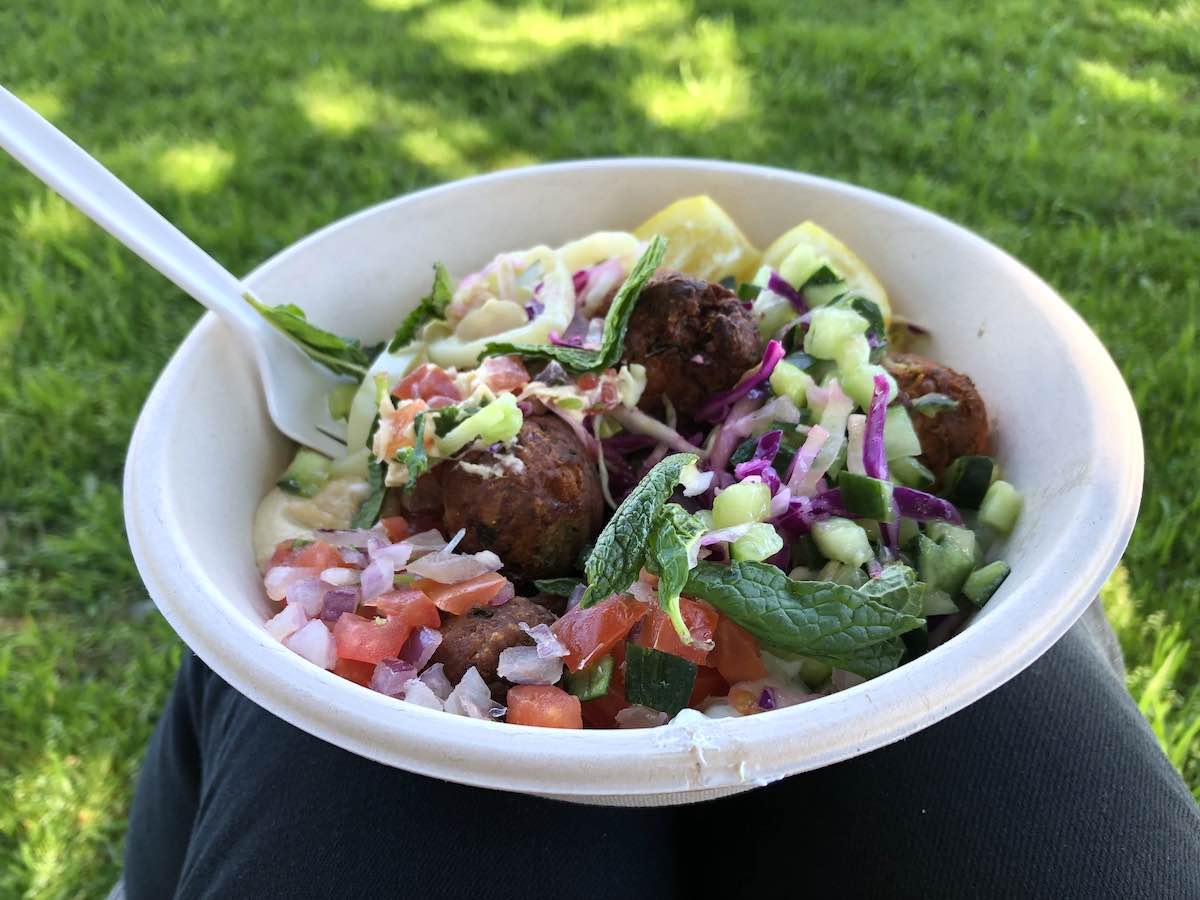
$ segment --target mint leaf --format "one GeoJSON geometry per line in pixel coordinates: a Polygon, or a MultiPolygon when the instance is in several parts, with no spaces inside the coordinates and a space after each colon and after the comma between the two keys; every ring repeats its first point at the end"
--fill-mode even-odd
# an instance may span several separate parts
{"type": "Polygon", "coordinates": [[[569,598],[576,588],[582,584],[581,580],[577,578],[563,577],[564,578],[540,579],[534,581],[535,586],[543,593],[561,597],[569,598]]]}
{"type": "Polygon", "coordinates": [[[310,358],[334,372],[360,379],[365,376],[371,360],[367,352],[357,339],[344,338],[322,329],[308,321],[303,310],[292,304],[284,304],[271,307],[260,302],[247,292],[243,298],[272,325],[296,343],[310,358]]]}
{"type": "Polygon", "coordinates": [[[637,577],[645,559],[651,530],[658,512],[674,490],[683,467],[696,461],[697,455],[690,453],[678,453],[666,457],[651,469],[619,506],[597,539],[595,545],[584,566],[588,586],[580,605],[585,608],[629,587],[637,577]]]}
{"type": "Polygon", "coordinates": [[[452,299],[452,290],[448,272],[442,263],[438,262],[434,264],[435,275],[430,294],[421,299],[417,306],[408,314],[396,331],[388,346],[388,352],[395,352],[402,347],[412,342],[420,328],[430,321],[444,318],[446,308],[452,299]]]}
{"type": "Polygon", "coordinates": [[[858,591],[867,596],[879,601],[900,612],[916,617],[920,616],[927,584],[916,581],[916,575],[910,567],[900,564],[893,564],[884,569],[880,575],[867,581],[858,591]]]}
{"type": "Polygon", "coordinates": [[[834,667],[842,669],[869,679],[883,674],[896,668],[905,651],[904,642],[898,637],[882,642],[862,647],[853,653],[840,656],[817,656],[813,657],[834,667]]]}
{"type": "Polygon", "coordinates": [[[378,520],[387,488],[385,483],[386,471],[386,463],[372,461],[368,470],[368,484],[370,488],[370,492],[357,511],[349,524],[352,529],[363,529],[372,527],[378,520]]]}
{"type": "Polygon", "coordinates": [[[667,503],[661,509],[655,520],[649,536],[647,568],[659,575],[658,596],[660,605],[670,618],[678,635],[685,645],[692,645],[691,633],[682,619],[679,600],[695,558],[695,548],[706,529],[703,522],[677,504],[667,503]]]}
{"type": "MultiPolygon", "coordinates": [[[[735,561],[726,566],[702,562],[692,570],[684,591],[689,597],[703,599],[758,638],[767,647],[824,659],[856,659],[864,647],[885,642],[923,624],[924,620],[889,605],[869,593],[832,582],[805,582],[792,580],[775,567],[764,563],[735,561]]],[[[883,595],[896,599],[888,590],[883,595]]]]}
{"type": "Polygon", "coordinates": [[[543,344],[521,344],[505,342],[493,342],[486,345],[481,356],[506,355],[518,355],[528,358],[558,361],[564,368],[577,373],[598,372],[614,366],[620,360],[629,320],[642,289],[661,263],[667,246],[666,240],[657,234],[631,270],[615,296],[606,315],[604,330],[599,350],[543,344]]]}

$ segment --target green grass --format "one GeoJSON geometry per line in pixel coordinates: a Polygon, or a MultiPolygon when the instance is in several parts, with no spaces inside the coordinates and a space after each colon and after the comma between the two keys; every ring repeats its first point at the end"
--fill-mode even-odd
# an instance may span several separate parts
{"type": "MultiPolygon", "coordinates": [[[[963,222],[1027,261],[1079,309],[1109,347],[1135,392],[1147,443],[1146,494],[1135,539],[1105,596],[1131,660],[1131,688],[1177,767],[1200,790],[1200,656],[1186,639],[1200,628],[1198,444],[1200,437],[1200,265],[1195,250],[1200,218],[1200,5],[1014,0],[988,4],[845,2],[630,0],[608,4],[393,0],[321,4],[207,2],[147,3],[13,0],[0,7],[6,81],[237,272],[319,226],[367,204],[448,178],[531,161],[611,154],[682,154],[746,160],[817,172],[887,191],[963,222]]],[[[119,870],[124,817],[137,762],[181,650],[148,602],[124,542],[120,507],[120,469],[131,426],[151,383],[200,310],[5,158],[0,174],[0,684],[0,897],[98,897],[119,870]]]]}

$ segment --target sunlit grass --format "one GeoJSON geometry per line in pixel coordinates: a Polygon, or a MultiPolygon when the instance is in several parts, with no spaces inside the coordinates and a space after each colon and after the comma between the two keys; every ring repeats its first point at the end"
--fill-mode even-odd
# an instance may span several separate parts
{"type": "Polygon", "coordinates": [[[481,126],[466,119],[452,122],[444,122],[439,126],[418,126],[404,129],[399,143],[407,156],[446,178],[460,177],[470,173],[476,168],[470,160],[474,154],[486,146],[489,133],[481,126]]]}
{"type": "Polygon", "coordinates": [[[1158,105],[1173,100],[1173,95],[1154,78],[1136,78],[1121,71],[1107,62],[1090,60],[1081,60],[1078,66],[1083,83],[1094,88],[1110,99],[1121,101],[1136,101],[1158,105]]]}
{"type": "Polygon", "coordinates": [[[60,119],[66,108],[65,104],[58,91],[48,88],[34,88],[22,89],[18,87],[12,90],[20,99],[44,117],[51,120],[60,119]]]}
{"type": "Polygon", "coordinates": [[[50,241],[67,240],[81,233],[88,225],[86,217],[58,195],[48,190],[37,195],[27,203],[14,211],[13,218],[18,232],[23,238],[33,241],[50,241]]]}
{"type": "Polygon", "coordinates": [[[343,69],[323,69],[310,76],[296,89],[295,98],[305,118],[316,129],[334,136],[345,137],[377,120],[383,111],[386,101],[380,92],[350,75],[343,69]]]}
{"type": "Polygon", "coordinates": [[[159,179],[170,187],[182,193],[190,194],[211,192],[220,187],[233,169],[235,159],[232,153],[209,140],[171,147],[159,155],[156,162],[156,168],[159,179]]]}

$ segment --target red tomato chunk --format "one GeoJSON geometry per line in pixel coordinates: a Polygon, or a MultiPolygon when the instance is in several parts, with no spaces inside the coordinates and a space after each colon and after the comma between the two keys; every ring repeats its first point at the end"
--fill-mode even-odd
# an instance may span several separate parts
{"type": "Polygon", "coordinates": [[[681,597],[680,604],[682,617],[695,642],[692,646],[685,645],[679,636],[667,613],[657,607],[650,610],[635,643],[690,660],[700,666],[710,665],[709,660],[710,651],[703,648],[710,647],[718,622],[718,615],[713,608],[704,603],[681,597]]]}
{"type": "Polygon", "coordinates": [[[585,609],[577,608],[569,612],[551,626],[553,632],[567,648],[569,653],[564,662],[571,671],[577,671],[590,665],[611,651],[647,613],[648,607],[628,597],[614,596],[594,606],[585,609]]]}
{"type": "Polygon", "coordinates": [[[506,719],[508,723],[545,727],[579,729],[583,727],[580,699],[556,687],[544,685],[518,685],[509,689],[507,700],[508,707],[506,719]]]}
{"type": "Polygon", "coordinates": [[[343,613],[335,624],[333,630],[338,656],[344,659],[376,664],[384,658],[396,657],[413,628],[398,617],[377,618],[369,619],[350,613],[343,613]]]}

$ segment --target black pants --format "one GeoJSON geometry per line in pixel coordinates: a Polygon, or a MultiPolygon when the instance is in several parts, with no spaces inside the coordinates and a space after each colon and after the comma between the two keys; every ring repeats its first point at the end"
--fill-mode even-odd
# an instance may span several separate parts
{"type": "Polygon", "coordinates": [[[129,898],[420,897],[522,898],[734,896],[1093,898],[1200,898],[1200,813],[1117,678],[1078,627],[1039,662],[1006,686],[949,719],[891,747],[735,797],[677,808],[627,809],[588,807],[454,785],[390,769],[333,747],[288,725],[245,699],[189,654],[149,749],[131,816],[125,875],[129,898]]]}

